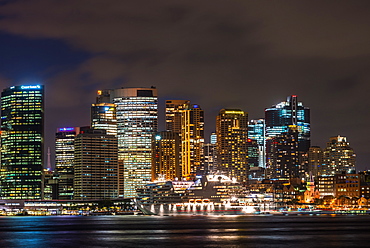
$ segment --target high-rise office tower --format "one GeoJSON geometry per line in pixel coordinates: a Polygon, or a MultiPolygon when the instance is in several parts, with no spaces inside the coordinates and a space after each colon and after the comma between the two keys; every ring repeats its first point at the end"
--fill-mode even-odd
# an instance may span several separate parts
{"type": "Polygon", "coordinates": [[[180,147],[180,164],[182,177],[186,177],[190,178],[195,176],[195,174],[203,174],[205,169],[202,165],[202,156],[203,152],[202,148],[204,143],[204,114],[199,105],[191,104],[189,100],[166,100],[166,130],[174,132],[179,134],[181,140],[180,147]]]}
{"type": "Polygon", "coordinates": [[[255,167],[259,167],[259,148],[258,144],[256,140],[250,139],[248,137],[247,141],[248,153],[248,160],[249,168],[255,167]]]}
{"type": "Polygon", "coordinates": [[[143,186],[151,181],[152,170],[151,166],[152,154],[152,137],[157,132],[158,114],[158,110],[157,89],[153,87],[151,88],[127,88],[115,89],[111,94],[111,98],[116,107],[118,131],[118,159],[123,162],[124,180],[124,197],[136,197],[136,188],[143,186]]]}
{"type": "Polygon", "coordinates": [[[331,137],[323,153],[323,158],[322,175],[333,175],[337,173],[342,173],[343,171],[347,173],[353,173],[355,170],[356,156],[353,149],[350,146],[349,142],[347,142],[347,138],[339,135],[335,137],[331,137]]]}
{"type": "Polygon", "coordinates": [[[323,153],[322,149],[318,146],[313,146],[309,148],[308,157],[308,172],[316,179],[317,177],[322,175],[322,169],[323,157],[323,153]]]}
{"type": "Polygon", "coordinates": [[[171,131],[177,133],[181,135],[181,128],[182,130],[181,124],[181,120],[183,111],[188,108],[190,104],[190,100],[166,100],[166,113],[165,117],[166,121],[166,129],[167,131],[171,131]]]}
{"type": "Polygon", "coordinates": [[[289,132],[289,126],[294,125],[297,127],[298,133],[298,149],[303,152],[307,152],[310,146],[310,109],[303,106],[302,102],[299,102],[296,95],[292,95],[287,98],[287,101],[278,104],[269,108],[265,109],[265,115],[266,135],[267,139],[272,138],[280,134],[289,132]]]}
{"type": "Polygon", "coordinates": [[[92,104],[91,111],[91,127],[94,129],[101,129],[106,130],[108,135],[117,135],[117,123],[116,112],[116,108],[115,104],[111,103],[95,103],[97,104],[92,104]]]}
{"type": "Polygon", "coordinates": [[[181,172],[179,155],[180,145],[180,139],[179,134],[171,131],[163,131],[155,134],[153,138],[152,151],[152,181],[159,179],[173,180],[176,178],[181,178],[181,172]]]}
{"type": "MultiPolygon", "coordinates": [[[[274,145],[271,143],[274,137],[289,133],[290,126],[294,126],[298,133],[298,156],[297,154],[298,161],[299,173],[298,178],[308,178],[307,167],[307,156],[310,145],[310,109],[303,106],[302,102],[299,102],[296,95],[292,95],[287,98],[287,100],[269,108],[265,109],[266,140],[266,149],[274,145]]],[[[274,154],[266,150],[266,165],[271,166],[271,159],[273,159],[274,154]]],[[[290,177],[296,173],[289,173],[290,177]]]]}
{"type": "Polygon", "coordinates": [[[181,158],[182,176],[187,177],[193,177],[197,174],[203,174],[205,169],[202,165],[203,146],[204,142],[204,113],[200,106],[195,104],[187,105],[187,108],[183,110],[181,117],[181,158]]]}
{"type": "Polygon", "coordinates": [[[58,186],[57,199],[64,200],[69,200],[73,199],[74,189],[73,190],[74,170],[74,145],[75,137],[80,133],[91,128],[88,126],[86,127],[68,127],[58,128],[56,133],[55,140],[55,168],[57,176],[58,182],[58,186]]]}
{"type": "Polygon", "coordinates": [[[224,172],[230,177],[236,178],[239,182],[244,183],[247,181],[249,172],[248,159],[248,148],[247,144],[248,134],[248,114],[240,109],[222,109],[217,117],[216,123],[217,145],[218,157],[217,155],[219,169],[224,172]]]}
{"type": "Polygon", "coordinates": [[[41,85],[24,85],[20,86],[14,86],[4,89],[1,95],[1,125],[2,129],[1,136],[1,167],[0,171],[1,179],[1,195],[2,199],[42,199],[43,195],[43,184],[42,180],[43,166],[44,124],[44,87],[41,85]]]}
{"type": "Polygon", "coordinates": [[[268,142],[267,150],[270,155],[267,161],[267,166],[266,173],[267,178],[274,179],[287,179],[300,178],[301,174],[301,168],[299,163],[298,146],[298,131],[296,126],[291,125],[288,132],[277,135],[271,139],[271,142],[268,142]]]}
{"type": "Polygon", "coordinates": [[[265,124],[265,120],[263,119],[260,119],[256,120],[250,120],[248,126],[248,138],[257,142],[258,148],[258,161],[259,167],[264,168],[266,167],[266,145],[265,124]]]}
{"type": "Polygon", "coordinates": [[[90,129],[78,134],[75,139],[74,166],[74,199],[80,200],[99,199],[111,199],[118,198],[119,194],[119,174],[117,146],[117,137],[113,135],[107,135],[105,130],[90,129]]]}

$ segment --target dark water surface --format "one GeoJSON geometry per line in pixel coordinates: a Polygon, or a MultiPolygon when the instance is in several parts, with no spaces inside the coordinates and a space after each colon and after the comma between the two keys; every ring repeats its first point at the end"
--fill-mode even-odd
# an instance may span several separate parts
{"type": "Polygon", "coordinates": [[[261,247],[295,247],[299,248],[310,247],[370,247],[370,216],[222,216],[182,216],[56,216],[34,217],[0,217],[0,247],[115,247],[261,247]]]}

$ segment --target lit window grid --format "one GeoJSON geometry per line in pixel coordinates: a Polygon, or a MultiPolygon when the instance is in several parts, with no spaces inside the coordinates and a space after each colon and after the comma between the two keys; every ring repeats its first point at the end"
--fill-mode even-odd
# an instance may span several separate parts
{"type": "Polygon", "coordinates": [[[125,180],[124,187],[124,191],[125,197],[136,197],[136,188],[144,185],[150,181],[151,177],[151,140],[154,133],[157,132],[157,120],[158,116],[157,109],[157,97],[119,97],[114,99],[117,111],[118,141],[118,152],[119,160],[122,160],[124,165],[124,176],[125,180]]]}

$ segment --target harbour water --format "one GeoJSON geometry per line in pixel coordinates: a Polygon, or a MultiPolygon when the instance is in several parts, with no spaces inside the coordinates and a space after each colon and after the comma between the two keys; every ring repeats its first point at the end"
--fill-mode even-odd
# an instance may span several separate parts
{"type": "Polygon", "coordinates": [[[175,215],[173,216],[43,216],[39,217],[29,216],[0,217],[0,247],[7,247],[89,247],[262,247],[266,248],[273,247],[370,247],[370,216],[349,215],[343,216],[332,216],[328,215],[316,216],[266,216],[226,215],[175,215]]]}

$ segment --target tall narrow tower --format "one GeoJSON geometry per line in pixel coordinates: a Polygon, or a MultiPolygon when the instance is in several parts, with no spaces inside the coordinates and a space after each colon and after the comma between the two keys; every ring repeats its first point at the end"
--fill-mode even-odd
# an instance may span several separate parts
{"type": "Polygon", "coordinates": [[[265,121],[264,119],[259,119],[257,120],[250,120],[248,126],[248,138],[257,142],[258,148],[258,161],[259,167],[265,168],[266,166],[266,148],[265,121]]]}
{"type": "Polygon", "coordinates": [[[219,169],[228,175],[228,176],[236,178],[239,182],[244,183],[247,181],[249,172],[248,159],[248,146],[247,142],[248,136],[248,114],[240,109],[222,109],[217,117],[216,123],[217,145],[218,157],[217,157],[219,169]]]}
{"type": "Polygon", "coordinates": [[[88,125],[84,127],[68,127],[58,128],[55,137],[55,170],[58,176],[58,186],[57,199],[64,200],[72,200],[74,197],[74,177],[75,179],[74,170],[74,163],[75,139],[78,134],[82,133],[90,128],[88,125]]]}
{"type": "Polygon", "coordinates": [[[204,139],[204,113],[200,106],[195,104],[191,104],[182,112],[181,121],[181,159],[182,175],[185,177],[192,177],[196,174],[201,174],[205,170],[201,165],[202,159],[204,139]]]}
{"type": "Polygon", "coordinates": [[[1,167],[0,171],[1,175],[1,197],[4,199],[42,199],[43,195],[43,185],[42,180],[44,144],[44,89],[42,85],[23,85],[21,86],[13,86],[3,90],[1,97],[1,125],[2,129],[1,138],[1,167]]]}
{"type": "Polygon", "coordinates": [[[152,137],[157,132],[158,110],[157,89],[153,87],[151,88],[122,88],[111,91],[111,99],[116,106],[117,118],[118,156],[119,162],[123,163],[124,189],[124,197],[136,197],[136,188],[140,187],[151,181],[152,165],[151,167],[152,151],[152,137]]]}

